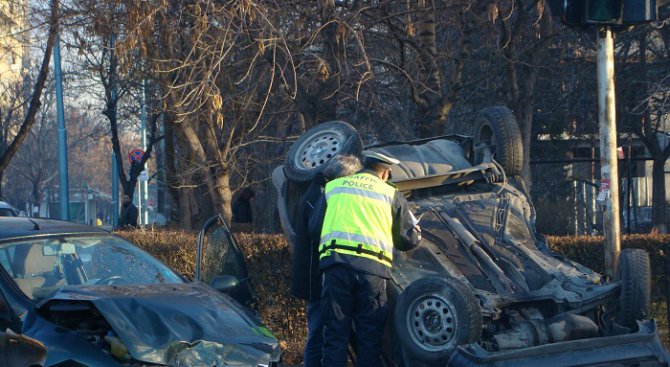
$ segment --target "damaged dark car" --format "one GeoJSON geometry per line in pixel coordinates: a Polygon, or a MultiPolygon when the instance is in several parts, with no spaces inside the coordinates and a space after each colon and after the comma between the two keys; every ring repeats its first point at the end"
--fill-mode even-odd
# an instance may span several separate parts
{"type": "MultiPolygon", "coordinates": [[[[511,111],[504,107],[491,107],[482,110],[475,119],[473,136],[450,135],[421,140],[375,145],[364,147],[401,160],[392,170],[392,181],[408,199],[420,220],[424,238],[420,247],[406,253],[394,252],[394,268],[388,288],[390,315],[385,334],[384,361],[391,366],[668,366],[670,356],[659,341],[654,320],[650,318],[650,267],[648,253],[638,249],[624,249],[619,257],[616,277],[610,279],[551,251],[544,238],[535,231],[535,212],[524,186],[518,177],[521,173],[523,153],[518,125],[511,111]]],[[[278,194],[278,206],[283,229],[290,243],[296,239],[293,230],[302,194],[312,177],[336,154],[360,154],[364,146],[356,130],[346,122],[334,121],[320,124],[303,134],[292,146],[284,164],[273,171],[272,179],[278,194]]]]}
{"type": "MultiPolygon", "coordinates": [[[[231,293],[247,295],[243,290],[245,280],[231,275],[212,276],[212,287],[202,281],[190,282],[128,241],[97,228],[67,222],[24,218],[1,218],[0,223],[0,290],[16,319],[13,331],[34,339],[47,347],[46,366],[280,366],[281,352],[277,339],[261,323],[253,311],[234,300],[231,293]]],[[[220,244],[230,237],[223,222],[217,229],[220,244]]],[[[217,247],[217,253],[232,253],[234,249],[210,245],[210,253],[217,247]]],[[[212,237],[201,234],[200,239],[212,237]]]]}

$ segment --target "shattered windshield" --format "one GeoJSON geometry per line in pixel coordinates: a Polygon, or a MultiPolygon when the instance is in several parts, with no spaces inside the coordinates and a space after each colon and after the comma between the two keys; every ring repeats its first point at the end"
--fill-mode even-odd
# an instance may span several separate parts
{"type": "Polygon", "coordinates": [[[48,294],[63,286],[132,284],[183,283],[182,278],[162,263],[123,239],[111,235],[86,237],[72,236],[59,236],[16,240],[0,244],[0,264],[18,286],[30,299],[37,300],[43,298],[48,294]]]}

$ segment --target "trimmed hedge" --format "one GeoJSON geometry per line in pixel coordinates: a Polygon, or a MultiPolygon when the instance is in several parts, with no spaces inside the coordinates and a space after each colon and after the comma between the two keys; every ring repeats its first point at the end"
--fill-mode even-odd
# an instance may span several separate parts
{"type": "MultiPolygon", "coordinates": [[[[258,310],[261,318],[268,328],[280,339],[285,352],[285,362],[290,365],[299,364],[302,359],[302,350],[306,337],[305,307],[303,301],[290,296],[290,270],[291,258],[287,242],[282,235],[241,233],[236,233],[235,237],[246,258],[247,263],[258,298],[258,310]]],[[[183,231],[146,229],[142,230],[115,232],[153,255],[178,272],[192,280],[195,268],[195,258],[197,233],[183,231]]],[[[604,272],[603,251],[603,237],[547,237],[549,245],[553,251],[578,262],[600,273],[604,272]]],[[[623,237],[622,247],[642,248],[649,252],[652,263],[652,282],[655,286],[652,296],[659,300],[664,293],[666,281],[663,269],[665,254],[664,246],[670,242],[670,235],[630,235],[623,237]]]]}
{"type": "MultiPolygon", "coordinates": [[[[600,236],[573,236],[557,237],[549,236],[547,240],[552,251],[553,251],[590,268],[597,272],[604,274],[604,238],[600,236]]],[[[645,235],[637,234],[635,235],[625,235],[622,239],[622,248],[638,248],[646,250],[649,254],[651,260],[652,272],[652,299],[658,299],[665,294],[666,284],[667,277],[664,270],[664,262],[668,244],[670,244],[670,235],[648,234],[645,235]]]]}

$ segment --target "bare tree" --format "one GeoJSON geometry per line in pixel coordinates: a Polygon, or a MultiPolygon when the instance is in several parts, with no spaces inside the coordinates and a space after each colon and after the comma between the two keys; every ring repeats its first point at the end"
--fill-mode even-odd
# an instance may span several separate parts
{"type": "Polygon", "coordinates": [[[655,229],[663,233],[667,232],[666,223],[666,210],[665,165],[670,155],[670,144],[666,144],[670,127],[665,120],[670,112],[670,77],[667,72],[669,66],[667,61],[670,54],[670,38],[663,29],[657,30],[648,26],[642,26],[621,41],[625,54],[620,56],[624,61],[620,66],[618,83],[623,107],[623,127],[632,130],[642,141],[653,159],[652,170],[652,223],[655,229]],[[628,52],[637,53],[637,60],[631,64],[628,52]]]}
{"type": "MultiPolygon", "coordinates": [[[[0,153],[0,175],[8,167],[11,161],[28,135],[35,121],[35,117],[41,104],[40,100],[48,74],[49,64],[51,57],[53,47],[58,30],[58,25],[60,0],[51,0],[51,11],[48,26],[49,31],[46,44],[46,48],[39,71],[37,75],[33,92],[30,98],[25,116],[20,126],[18,131],[9,144],[0,153]]],[[[7,112],[7,117],[16,112],[16,103],[14,107],[10,107],[11,113],[7,112]]],[[[3,134],[2,141],[9,141],[9,138],[3,134]]]]}

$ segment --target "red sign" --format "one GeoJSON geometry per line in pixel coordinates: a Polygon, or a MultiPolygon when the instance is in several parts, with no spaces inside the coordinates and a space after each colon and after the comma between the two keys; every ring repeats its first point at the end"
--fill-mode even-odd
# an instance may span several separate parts
{"type": "Polygon", "coordinates": [[[600,188],[601,191],[609,190],[611,181],[609,180],[611,179],[601,179],[600,188]]]}
{"type": "Polygon", "coordinates": [[[625,157],[624,151],[623,147],[618,147],[617,150],[617,158],[620,159],[624,159],[625,157]]]}
{"type": "Polygon", "coordinates": [[[136,164],[140,163],[145,152],[141,149],[137,148],[132,150],[131,150],[129,154],[128,155],[128,159],[131,164],[136,164]]]}

